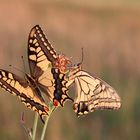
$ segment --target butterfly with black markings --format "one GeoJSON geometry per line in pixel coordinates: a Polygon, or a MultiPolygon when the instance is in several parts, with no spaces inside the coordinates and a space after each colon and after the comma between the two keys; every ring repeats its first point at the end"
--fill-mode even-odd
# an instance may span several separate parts
{"type": "Polygon", "coordinates": [[[65,74],[67,73],[67,66],[70,62],[70,61],[67,57],[63,56],[65,55],[57,54],[53,47],[50,43],[39,25],[37,25],[33,27],[30,32],[28,42],[29,45],[28,50],[28,56],[30,67],[31,73],[34,73],[32,72],[34,69],[35,73],[31,75],[33,75],[33,77],[39,77],[38,80],[39,81],[41,90],[45,93],[46,93],[49,98],[50,101],[54,101],[53,102],[55,106],[60,106],[58,105],[64,106],[65,101],[69,99],[69,100],[73,100],[67,95],[68,90],[66,86],[67,81],[66,78],[65,74]]]}
{"type": "Polygon", "coordinates": [[[71,85],[75,82],[77,87],[78,93],[75,98],[73,107],[78,116],[81,115],[86,114],[93,111],[93,110],[100,109],[116,109],[120,108],[121,104],[120,102],[120,98],[114,89],[102,80],[94,76],[92,76],[88,73],[82,70],[81,69],[81,64],[80,64],[75,67],[71,68],[68,78],[66,75],[67,71],[67,64],[69,64],[69,59],[63,55],[61,55],[57,54],[52,46],[46,37],[39,25],[35,25],[37,26],[33,27],[30,33],[29,40],[30,50],[28,51],[29,53],[29,62],[37,64],[38,63],[35,63],[40,61],[41,59],[40,64],[41,69],[45,69],[43,74],[40,76],[39,80],[42,85],[42,89],[45,93],[49,93],[50,100],[51,99],[53,99],[54,105],[55,103],[57,107],[58,102],[62,107],[67,99],[73,100],[73,99],[69,97],[67,93],[70,86],[71,85]],[[47,65],[52,67],[51,68],[47,68],[44,64],[49,64],[47,65]],[[37,50],[41,50],[42,51],[37,51],[37,50]],[[41,49],[37,48],[40,47],[41,49]]]}
{"type": "MultiPolygon", "coordinates": [[[[65,81],[64,80],[63,77],[64,76],[59,74],[61,70],[62,69],[54,69],[50,66],[55,62],[58,62],[60,55],[58,58],[55,51],[46,38],[41,29],[37,24],[36,26],[32,28],[30,34],[29,33],[28,46],[28,58],[30,71],[30,75],[28,74],[25,75],[25,79],[23,79],[16,75],[12,73],[5,70],[0,70],[0,86],[11,93],[16,94],[27,107],[32,109],[33,110],[38,112],[41,118],[41,120],[43,115],[48,115],[48,107],[45,102],[41,94],[41,90],[47,94],[47,97],[51,98],[51,97],[56,90],[56,97],[54,97],[54,101],[58,96],[62,89],[61,90],[62,85],[61,80],[65,81]],[[61,82],[59,83],[60,87],[54,85],[59,82],[57,81],[61,82]],[[59,80],[57,80],[58,78],[59,75],[59,80]]],[[[64,91],[65,95],[66,94],[64,99],[68,98],[66,92],[64,91]]]]}
{"type": "Polygon", "coordinates": [[[121,101],[119,96],[115,90],[108,84],[99,78],[95,76],[92,76],[87,72],[83,70],[82,71],[81,63],[78,64],[78,65],[72,68],[69,74],[69,76],[67,86],[68,88],[71,84],[75,82],[76,86],[76,93],[74,101],[73,108],[74,110],[78,117],[79,116],[84,115],[94,111],[95,110],[101,110],[106,109],[115,110],[120,108],[121,106],[121,101]]]}

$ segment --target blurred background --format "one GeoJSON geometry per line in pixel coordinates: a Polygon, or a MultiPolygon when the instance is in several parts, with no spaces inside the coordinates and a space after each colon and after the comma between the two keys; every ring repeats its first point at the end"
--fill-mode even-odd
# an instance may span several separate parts
{"type": "MultiPolygon", "coordinates": [[[[25,76],[22,73],[8,66],[10,64],[23,70],[23,65],[21,57],[23,55],[28,71],[27,50],[27,42],[29,31],[34,25],[39,24],[42,28],[58,53],[62,53],[72,58],[73,63],[78,63],[81,59],[81,48],[84,47],[84,56],[83,69],[100,77],[116,89],[122,100],[122,108],[117,111],[96,111],[84,117],[78,118],[76,116],[72,109],[72,102],[67,102],[64,108],[60,108],[54,112],[49,122],[49,123],[46,135],[46,139],[55,140],[118,140],[138,140],[140,137],[140,86],[140,63],[139,59],[140,49],[140,1],[136,0],[119,0],[115,1],[109,0],[104,1],[102,0],[87,1],[81,0],[73,1],[75,0],[40,0],[8,1],[0,0],[0,7],[0,68],[11,71],[21,76],[25,76]]],[[[8,139],[13,140],[17,139],[24,140],[28,138],[20,122],[21,114],[24,110],[27,127],[32,127],[34,115],[34,113],[28,109],[21,103],[17,97],[12,96],[0,89],[0,140],[6,140],[8,139]]],[[[43,125],[40,120],[39,131],[37,137],[38,140],[43,125]]],[[[74,94],[74,89],[72,88],[69,94],[74,94]]]]}

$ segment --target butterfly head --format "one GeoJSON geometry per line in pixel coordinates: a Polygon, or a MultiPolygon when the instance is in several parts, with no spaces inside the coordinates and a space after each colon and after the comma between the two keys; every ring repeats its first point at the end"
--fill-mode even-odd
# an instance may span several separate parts
{"type": "Polygon", "coordinates": [[[75,74],[81,70],[82,70],[82,65],[83,59],[82,61],[78,63],[71,66],[69,72],[69,76],[75,75],[75,74]]]}

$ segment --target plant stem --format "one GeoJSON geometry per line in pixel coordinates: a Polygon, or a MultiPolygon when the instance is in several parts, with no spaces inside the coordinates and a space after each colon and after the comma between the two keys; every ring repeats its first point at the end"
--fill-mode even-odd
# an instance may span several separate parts
{"type": "Polygon", "coordinates": [[[33,128],[32,139],[33,140],[35,140],[36,133],[38,121],[39,116],[38,113],[35,113],[35,116],[33,128]]]}
{"type": "Polygon", "coordinates": [[[40,140],[44,140],[46,130],[47,126],[50,116],[51,115],[47,116],[45,122],[42,133],[41,138],[40,140]]]}
{"type": "Polygon", "coordinates": [[[46,118],[44,126],[42,132],[41,139],[39,140],[44,140],[46,130],[48,123],[50,117],[52,112],[55,110],[55,107],[54,106],[50,107],[51,109],[50,108],[50,113],[46,118]]]}

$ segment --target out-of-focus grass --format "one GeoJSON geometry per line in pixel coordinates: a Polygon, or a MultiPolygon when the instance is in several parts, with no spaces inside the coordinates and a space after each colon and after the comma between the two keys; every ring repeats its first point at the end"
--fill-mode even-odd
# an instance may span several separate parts
{"type": "MultiPolygon", "coordinates": [[[[8,2],[2,1],[0,7],[0,43],[1,41],[0,50],[0,68],[3,68],[12,71],[17,74],[23,76],[23,74],[7,66],[11,64],[23,70],[21,56],[24,55],[27,69],[28,72],[27,51],[27,37],[31,28],[36,24],[40,24],[47,34],[50,41],[59,53],[63,53],[70,57],[73,56],[72,61],[76,63],[81,60],[81,47],[84,47],[84,56],[83,69],[100,77],[114,87],[118,92],[122,99],[122,108],[118,111],[96,111],[85,117],[77,118],[75,114],[72,110],[72,104],[67,102],[66,107],[58,109],[52,116],[48,125],[47,135],[47,139],[60,140],[65,139],[69,140],[74,139],[86,140],[84,139],[92,140],[94,139],[99,140],[103,139],[108,140],[140,139],[139,129],[140,123],[139,119],[140,113],[139,109],[140,91],[139,84],[140,78],[140,63],[139,59],[140,45],[140,18],[139,1],[133,1],[129,0],[117,1],[114,5],[112,1],[94,1],[93,3],[82,1],[56,1],[47,1],[44,0],[40,1],[30,1],[8,2]]],[[[27,124],[31,127],[34,114],[24,107],[17,99],[0,89],[0,124],[1,122],[0,131],[0,138],[4,140],[9,139],[25,139],[25,134],[20,123],[20,116],[22,111],[25,111],[27,124]]],[[[74,94],[74,90],[73,88],[69,94],[74,94]]],[[[40,123],[40,128],[43,126],[40,123]]]]}

